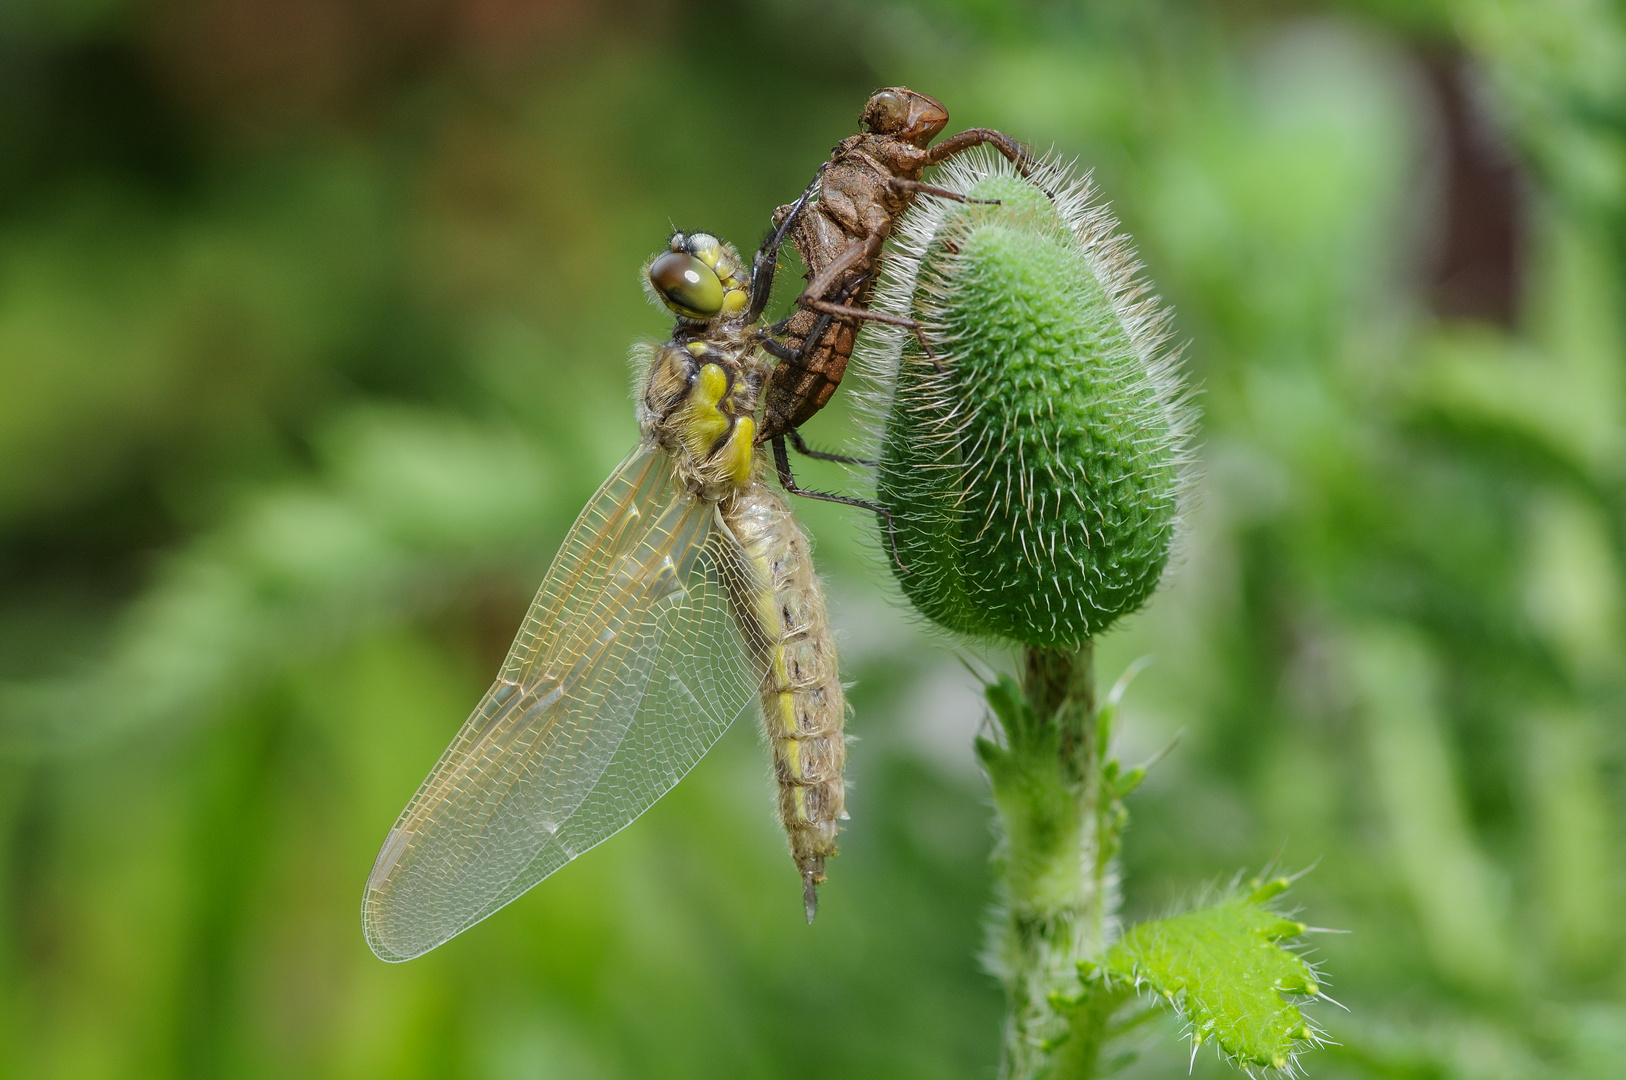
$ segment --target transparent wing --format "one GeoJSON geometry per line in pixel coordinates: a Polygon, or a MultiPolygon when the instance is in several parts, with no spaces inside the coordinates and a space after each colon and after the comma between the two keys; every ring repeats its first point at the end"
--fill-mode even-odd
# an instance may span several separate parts
{"type": "Polygon", "coordinates": [[[571,860],[627,825],[681,779],[753,699],[762,675],[729,610],[727,590],[749,580],[746,557],[717,519],[715,506],[687,495],[673,477],[668,455],[642,446],[622,463],[583,510],[560,549],[506,659],[502,671],[389,833],[367,883],[362,920],[369,945],[383,960],[400,961],[422,954],[501,908],[571,860]]]}

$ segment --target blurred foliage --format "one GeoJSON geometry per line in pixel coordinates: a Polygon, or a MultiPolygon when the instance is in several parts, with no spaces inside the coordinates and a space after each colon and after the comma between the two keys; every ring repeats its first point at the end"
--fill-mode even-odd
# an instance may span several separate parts
{"type": "MultiPolygon", "coordinates": [[[[986,793],[969,753],[980,699],[949,651],[879,599],[865,520],[808,505],[855,689],[852,817],[817,926],[802,926],[794,871],[771,822],[764,754],[744,724],[652,814],[499,916],[421,961],[389,968],[369,956],[358,929],[360,886],[385,830],[484,687],[569,519],[635,437],[623,359],[632,341],[665,332],[635,276],[673,221],[750,244],[854,120],[870,89],[899,81],[944,98],[958,127],[987,124],[1082,158],[1140,246],[1205,392],[1205,497],[1175,586],[1101,644],[1107,676],[1147,651],[1160,658],[1126,701],[1120,756],[1132,761],[1187,733],[1134,796],[1124,852],[1129,916],[1164,913],[1241,866],[1320,864],[1294,891],[1307,920],[1353,933],[1314,939],[1348,1014],[1306,1065],[1323,1076],[1605,1078],[1626,1058],[1626,987],[1621,956],[1626,452],[1626,15],[1605,0],[1346,0],[1317,4],[923,2],[591,5],[583,0],[15,0],[0,7],[0,1049],[0,1075],[24,1077],[274,1077],[987,1076],[997,1055],[999,994],[974,961],[988,889],[986,793]]],[[[1169,1024],[1125,1075],[1169,1076],[1187,1057],[1169,1024]]],[[[854,430],[846,399],[807,432],[836,445],[854,430]]]]}

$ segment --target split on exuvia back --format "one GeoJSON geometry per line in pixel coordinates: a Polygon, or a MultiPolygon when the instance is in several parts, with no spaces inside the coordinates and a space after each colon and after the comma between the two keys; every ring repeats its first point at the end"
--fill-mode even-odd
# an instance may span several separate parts
{"type": "Polygon", "coordinates": [[[388,833],[367,882],[362,914],[367,943],[380,958],[396,962],[421,955],[495,912],[570,861],[627,825],[676,784],[755,698],[772,748],[778,808],[803,885],[808,920],[843,818],[844,698],[823,598],[805,539],[781,495],[766,484],[754,417],[769,368],[759,348],[765,332],[757,326],[771,273],[754,282],[734,248],[706,234],[681,234],[645,268],[650,293],[679,316],[670,341],[647,348],[636,406],[642,439],[585,506],[556,555],[495,681],[388,833]]]}

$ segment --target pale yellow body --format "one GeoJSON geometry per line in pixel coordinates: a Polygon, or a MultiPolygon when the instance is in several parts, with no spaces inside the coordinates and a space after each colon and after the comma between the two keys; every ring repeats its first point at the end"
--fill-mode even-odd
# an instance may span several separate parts
{"type": "Polygon", "coordinates": [[[749,555],[759,583],[754,593],[754,605],[736,616],[755,625],[748,638],[763,642],[767,672],[761,691],[765,732],[771,744],[779,793],[778,808],[796,863],[809,887],[823,881],[825,859],[835,853],[839,821],[844,818],[844,699],[834,641],[828,625],[824,598],[811,561],[808,544],[781,495],[760,481],[753,481],[722,504],[723,519],[749,555]]]}
{"type": "Polygon", "coordinates": [[[721,519],[748,557],[747,580],[734,582],[729,594],[737,623],[766,674],[760,691],[765,733],[772,748],[780,817],[804,883],[810,918],[814,902],[813,887],[825,879],[825,860],[836,853],[839,822],[844,818],[845,704],[834,641],[806,539],[781,495],[761,479],[764,462],[754,443],[754,413],[767,370],[748,335],[732,340],[714,330],[705,341],[658,346],[651,355],[639,412],[645,436],[672,453],[695,495],[716,502],[721,519]]]}

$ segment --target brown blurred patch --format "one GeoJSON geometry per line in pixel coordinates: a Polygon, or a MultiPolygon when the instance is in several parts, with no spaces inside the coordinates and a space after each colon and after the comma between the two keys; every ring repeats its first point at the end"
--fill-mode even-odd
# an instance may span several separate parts
{"type": "Polygon", "coordinates": [[[523,64],[534,51],[578,30],[588,21],[590,0],[442,0],[449,38],[458,43],[458,48],[487,64],[505,67],[523,64]]]}
{"type": "Polygon", "coordinates": [[[528,68],[584,30],[595,11],[592,0],[169,0],[156,11],[149,36],[151,54],[166,82],[184,102],[245,134],[268,133],[319,118],[354,120],[367,118],[391,89],[446,64],[466,64],[497,74],[528,68]]]}
{"type": "Polygon", "coordinates": [[[1459,52],[1435,51],[1423,54],[1423,66],[1440,113],[1445,172],[1438,243],[1429,279],[1430,303],[1436,314],[1446,318],[1477,321],[1512,327],[1519,302],[1524,187],[1517,160],[1482,103],[1471,67],[1459,52]]]}

